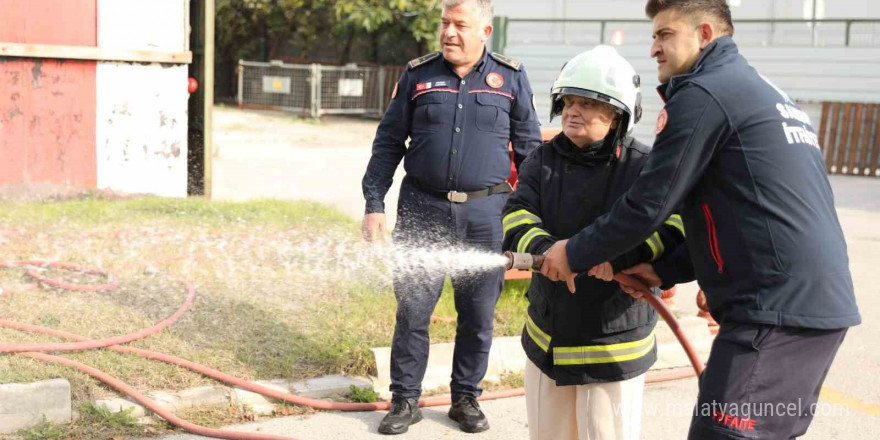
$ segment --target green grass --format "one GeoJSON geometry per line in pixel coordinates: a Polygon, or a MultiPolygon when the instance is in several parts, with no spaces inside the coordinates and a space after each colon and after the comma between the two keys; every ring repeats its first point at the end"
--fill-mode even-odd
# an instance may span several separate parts
{"type": "Polygon", "coordinates": [[[371,388],[366,387],[364,388],[358,387],[355,385],[351,385],[349,391],[346,396],[348,400],[350,400],[353,402],[366,403],[370,403],[378,401],[380,395],[371,388]]]}
{"type": "Polygon", "coordinates": [[[245,203],[211,201],[199,198],[173,199],[154,197],[142,197],[123,200],[108,200],[93,195],[76,200],[35,202],[18,202],[0,199],[0,218],[12,224],[56,224],[60,221],[87,226],[99,223],[126,223],[132,220],[146,223],[154,221],[214,226],[218,227],[231,224],[258,224],[272,226],[284,226],[288,225],[344,227],[353,230],[358,226],[342,213],[328,206],[313,202],[303,202],[289,203],[272,200],[257,201],[245,203]]]}
{"type": "MultiPolygon", "coordinates": [[[[50,259],[105,268],[119,277],[120,289],[111,292],[79,293],[46,288],[0,296],[2,319],[38,324],[96,339],[136,331],[170,316],[182,303],[186,293],[180,278],[197,285],[196,303],[178,322],[157,335],[130,344],[183,357],[247,379],[279,378],[297,380],[325,374],[375,374],[370,347],[390,345],[396,304],[388,279],[376,275],[378,266],[344,267],[348,257],[364,253],[357,222],[326,206],[308,202],[261,201],[246,203],[211,202],[203,199],[173,200],[151,197],[116,200],[93,196],[74,200],[20,203],[0,200],[0,238],[5,260],[50,259]],[[308,264],[314,256],[320,264],[308,264]]],[[[133,356],[103,350],[63,354],[105,371],[142,390],[188,388],[213,382],[187,370],[133,356]]],[[[113,394],[102,385],[81,373],[15,355],[0,355],[0,383],[29,382],[64,376],[72,382],[74,402],[82,403],[113,394]]],[[[524,322],[528,281],[516,281],[506,286],[497,307],[495,335],[519,335],[524,322]]],[[[434,343],[453,340],[456,315],[451,287],[447,284],[435,311],[436,320],[430,330],[434,343]]],[[[22,268],[0,270],[0,287],[10,289],[32,282],[22,268]]],[[[42,269],[46,275],[77,282],[104,282],[101,276],[75,274],[57,269],[42,269]]],[[[53,338],[0,329],[1,342],[57,341],[53,338]]]]}
{"type": "Polygon", "coordinates": [[[44,419],[35,426],[29,429],[19,431],[18,436],[26,440],[79,440],[112,439],[134,436],[139,436],[145,433],[145,430],[131,414],[133,408],[115,413],[102,406],[97,406],[90,404],[81,404],[80,409],[80,418],[71,424],[57,424],[44,419]]]}
{"type": "Polygon", "coordinates": [[[35,426],[29,429],[20,431],[18,434],[27,440],[59,440],[64,438],[67,434],[67,427],[63,425],[59,425],[49,421],[45,417],[35,426]]]}

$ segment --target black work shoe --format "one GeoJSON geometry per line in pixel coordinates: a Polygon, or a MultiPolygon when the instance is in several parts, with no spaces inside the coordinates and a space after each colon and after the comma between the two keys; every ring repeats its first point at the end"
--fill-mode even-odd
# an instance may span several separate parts
{"type": "Polygon", "coordinates": [[[449,418],[459,423],[461,430],[468,433],[475,433],[484,431],[489,429],[489,424],[487,419],[481,410],[475,398],[470,396],[465,396],[460,398],[453,404],[448,413],[449,418]]]}
{"type": "Polygon", "coordinates": [[[379,433],[388,435],[401,434],[407,432],[410,425],[417,423],[423,419],[422,414],[418,405],[418,400],[414,398],[405,399],[403,398],[396,398],[392,400],[392,408],[386,415],[381,422],[378,429],[379,433]]]}

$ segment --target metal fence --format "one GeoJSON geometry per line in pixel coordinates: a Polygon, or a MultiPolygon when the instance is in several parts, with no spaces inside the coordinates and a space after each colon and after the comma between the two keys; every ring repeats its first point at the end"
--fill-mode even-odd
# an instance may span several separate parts
{"type": "Polygon", "coordinates": [[[819,140],[825,159],[828,173],[835,174],[862,175],[880,177],[880,104],[869,103],[833,102],[823,102],[819,134],[819,140]]]}
{"type": "MultiPolygon", "coordinates": [[[[496,17],[496,28],[501,30],[492,48],[501,53],[506,46],[525,44],[546,44],[582,45],[609,44],[651,44],[652,23],[646,20],[610,19],[536,19],[496,17]]],[[[738,44],[756,46],[835,46],[880,47],[880,19],[837,19],[807,20],[791,19],[757,20],[748,19],[734,21],[736,29],[735,37],[738,44]]]]}
{"type": "Polygon", "coordinates": [[[316,118],[324,115],[339,114],[377,116],[383,114],[393,87],[402,72],[402,67],[327,66],[316,64],[287,64],[275,61],[268,63],[240,61],[238,69],[238,91],[237,102],[240,107],[278,109],[316,118]]]}

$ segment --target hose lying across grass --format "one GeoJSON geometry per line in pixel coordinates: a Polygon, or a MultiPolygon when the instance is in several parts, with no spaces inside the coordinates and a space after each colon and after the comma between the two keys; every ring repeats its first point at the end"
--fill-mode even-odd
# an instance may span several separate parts
{"type": "MultiPolygon", "coordinates": [[[[0,320],[0,327],[21,331],[49,335],[73,342],[57,343],[0,344],[0,353],[14,353],[41,361],[63,365],[83,372],[128,396],[169,423],[193,434],[223,439],[250,440],[295,440],[291,438],[258,433],[247,433],[207,428],[190,423],[177,417],[117,378],[81,363],[65,358],[44,353],[98,349],[106,349],[121,353],[135,354],[148,359],[160,361],[186,368],[230,385],[288,403],[320,410],[355,411],[367,411],[390,410],[390,402],[364,403],[343,403],[307,398],[265,387],[187,360],[162,353],[120,345],[141,339],[159,332],[175,322],[192,307],[195,296],[195,287],[184,282],[186,297],[182,306],[171,316],[149,328],[125,335],[94,340],[78,335],[35,325],[0,320]]],[[[112,291],[120,286],[113,276],[102,270],[64,263],[37,261],[23,261],[12,264],[0,264],[0,269],[26,266],[28,275],[40,283],[23,286],[15,292],[37,288],[41,284],[71,291],[83,292],[112,291]],[[107,280],[106,284],[87,285],[70,283],[40,275],[35,267],[48,267],[104,276],[107,280]]],[[[634,279],[625,275],[616,275],[615,280],[647,293],[644,298],[659,312],[676,336],[688,355],[693,369],[679,369],[648,373],[646,383],[653,383],[692,377],[702,372],[702,365],[675,318],[662,301],[634,279]]],[[[484,393],[478,400],[491,400],[524,395],[524,388],[484,393]]],[[[432,397],[420,400],[421,407],[450,405],[450,397],[432,397]]]]}

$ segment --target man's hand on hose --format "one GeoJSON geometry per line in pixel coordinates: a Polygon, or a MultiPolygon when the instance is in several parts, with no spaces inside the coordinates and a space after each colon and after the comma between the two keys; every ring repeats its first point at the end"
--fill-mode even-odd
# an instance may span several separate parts
{"type": "Polygon", "coordinates": [[[612,281],[614,274],[612,266],[609,262],[605,262],[595,266],[589,270],[588,275],[593,276],[604,281],[612,281]]]}
{"type": "MultiPolygon", "coordinates": [[[[621,273],[631,276],[648,288],[661,286],[662,281],[650,263],[642,263],[622,271],[621,273]]],[[[643,300],[643,293],[621,283],[620,282],[621,289],[626,293],[636,299],[643,300]]]]}
{"type": "Polygon", "coordinates": [[[365,215],[362,221],[362,233],[365,240],[372,243],[385,241],[386,233],[386,218],[384,213],[371,213],[365,215]]]}
{"type": "Polygon", "coordinates": [[[552,281],[565,281],[570,292],[575,294],[575,279],[577,275],[571,271],[567,258],[566,247],[567,240],[560,240],[554,244],[544,253],[545,259],[541,267],[541,273],[552,281]]]}

